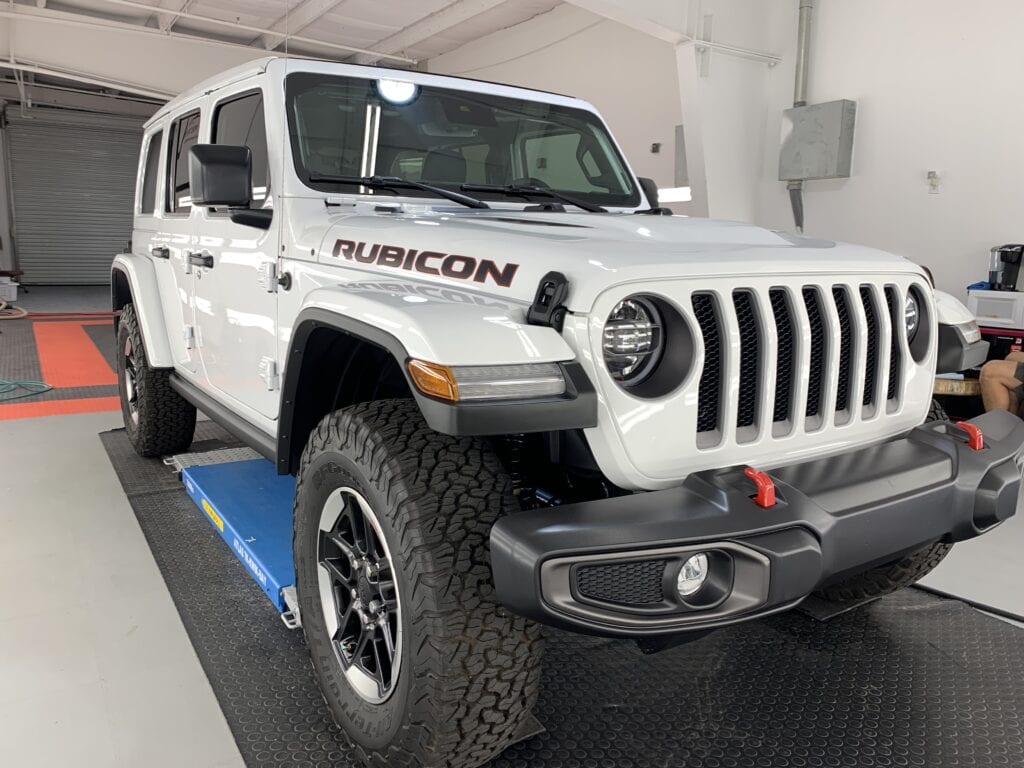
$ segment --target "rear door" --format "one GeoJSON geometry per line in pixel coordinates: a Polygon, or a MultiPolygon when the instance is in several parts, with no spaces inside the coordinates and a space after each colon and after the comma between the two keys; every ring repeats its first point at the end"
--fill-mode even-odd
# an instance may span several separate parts
{"type": "MultiPolygon", "coordinates": [[[[196,319],[203,368],[210,387],[242,406],[270,419],[278,416],[279,386],[276,334],[277,315],[276,272],[278,257],[280,217],[275,217],[267,230],[233,222],[229,210],[197,208],[199,238],[195,246],[210,266],[196,267],[194,288],[196,319]]],[[[250,147],[253,163],[251,209],[272,208],[263,91],[249,84],[222,96],[219,91],[202,134],[212,143],[250,147]]]]}

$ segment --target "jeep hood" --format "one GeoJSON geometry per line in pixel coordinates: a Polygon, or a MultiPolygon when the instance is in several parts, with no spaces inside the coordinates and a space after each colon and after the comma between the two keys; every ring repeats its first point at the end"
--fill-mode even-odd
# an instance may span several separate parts
{"type": "Polygon", "coordinates": [[[319,262],[367,272],[367,280],[422,280],[499,297],[507,301],[530,303],[543,276],[550,271],[562,272],[570,280],[569,310],[586,314],[598,296],[609,287],[630,282],[647,283],[676,279],[764,274],[793,275],[923,273],[921,269],[905,259],[875,249],[796,236],[736,222],[691,218],[609,213],[605,214],[524,212],[520,209],[456,210],[403,206],[361,210],[362,203],[330,210],[319,254],[319,262]]]}

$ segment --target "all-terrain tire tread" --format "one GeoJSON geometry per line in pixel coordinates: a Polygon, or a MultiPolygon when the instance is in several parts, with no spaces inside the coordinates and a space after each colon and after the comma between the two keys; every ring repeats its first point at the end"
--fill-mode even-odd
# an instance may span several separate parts
{"type": "Polygon", "coordinates": [[[828,600],[838,602],[858,601],[882,596],[913,584],[933,570],[945,557],[952,548],[952,544],[936,542],[893,563],[867,571],[840,583],[823,588],[818,594],[828,600]]]}
{"type": "MultiPolygon", "coordinates": [[[[184,451],[192,444],[196,423],[196,408],[174,391],[170,384],[171,369],[156,369],[150,367],[134,307],[129,302],[121,311],[118,339],[119,380],[123,378],[122,362],[124,334],[131,337],[133,348],[141,352],[136,354],[136,384],[139,395],[139,422],[137,428],[130,424],[126,411],[126,431],[137,453],[144,457],[160,457],[184,451]]],[[[122,401],[124,397],[124,383],[119,381],[122,401]]]]}
{"type": "Polygon", "coordinates": [[[489,532],[497,517],[515,511],[509,478],[488,446],[478,439],[446,436],[429,430],[413,400],[388,400],[358,404],[326,416],[310,436],[302,456],[296,491],[297,516],[310,462],[325,450],[342,451],[366,471],[367,479],[387,501],[387,508],[376,512],[388,519],[400,542],[397,567],[404,569],[413,594],[401,596],[412,625],[410,644],[412,662],[401,674],[414,674],[416,697],[408,705],[411,716],[385,751],[370,751],[349,740],[358,758],[373,768],[470,768],[484,764],[507,747],[526,720],[537,698],[543,642],[539,625],[505,611],[495,600],[489,561],[489,532]]]}

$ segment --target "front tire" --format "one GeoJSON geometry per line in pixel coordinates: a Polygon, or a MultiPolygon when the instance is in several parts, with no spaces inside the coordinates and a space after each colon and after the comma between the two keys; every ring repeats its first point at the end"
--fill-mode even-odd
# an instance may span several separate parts
{"type": "Polygon", "coordinates": [[[136,313],[131,303],[122,308],[117,336],[117,372],[119,392],[126,433],[136,452],[142,457],[158,457],[187,450],[193,440],[196,422],[196,409],[170,387],[170,369],[154,369],[149,366],[136,313]]]}
{"type": "Polygon", "coordinates": [[[953,545],[940,542],[935,542],[892,563],[872,569],[833,585],[827,586],[815,593],[820,597],[833,602],[845,603],[870,599],[883,596],[912,585],[932,571],[946,557],[953,545]]]}
{"type": "MultiPolygon", "coordinates": [[[[891,563],[864,572],[832,585],[824,587],[816,592],[817,596],[832,602],[847,603],[880,597],[911,585],[923,578],[942,562],[954,545],[940,542],[934,542],[891,563]]],[[[941,403],[934,399],[924,423],[950,420],[941,403]]]]}
{"type": "Polygon", "coordinates": [[[489,562],[489,532],[498,517],[515,509],[510,482],[490,448],[480,440],[444,436],[429,430],[413,401],[395,400],[359,404],[326,416],[309,438],[299,469],[295,502],[294,558],[303,629],[325,700],[362,761],[370,766],[472,768],[491,759],[512,743],[526,722],[537,695],[541,655],[540,627],[505,611],[495,600],[489,562]]]}

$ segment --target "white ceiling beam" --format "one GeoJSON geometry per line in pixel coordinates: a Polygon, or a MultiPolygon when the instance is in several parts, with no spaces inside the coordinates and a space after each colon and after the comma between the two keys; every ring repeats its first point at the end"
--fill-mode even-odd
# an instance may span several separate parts
{"type": "Polygon", "coordinates": [[[268,50],[272,50],[283,42],[287,37],[301,32],[346,0],[304,0],[286,15],[280,17],[269,29],[267,33],[258,38],[253,44],[259,43],[268,50]]]}
{"type": "Polygon", "coordinates": [[[163,101],[168,100],[174,95],[166,92],[155,91],[136,84],[94,77],[84,73],[65,71],[24,61],[8,61],[0,62],[2,68],[15,70],[17,72],[32,73],[75,81],[139,95],[163,101]]]}
{"type": "Polygon", "coordinates": [[[159,7],[171,12],[161,12],[157,14],[157,24],[159,29],[166,32],[171,31],[180,17],[181,12],[186,11],[192,0],[160,0],[159,7]]]}
{"type": "MultiPolygon", "coordinates": [[[[320,47],[344,52],[349,55],[354,54],[367,54],[378,59],[384,58],[414,64],[418,62],[403,56],[390,54],[382,54],[376,51],[352,46],[338,44],[297,35],[288,35],[289,39],[296,42],[310,44],[320,47]]],[[[181,11],[177,14],[180,18],[192,20],[228,28],[237,31],[264,34],[268,31],[263,28],[185,11],[181,11]]],[[[102,2],[112,5],[152,11],[153,6],[134,0],[102,0],[102,2]]]]}
{"type": "Polygon", "coordinates": [[[363,53],[354,57],[354,61],[359,64],[373,64],[390,55],[404,51],[421,42],[446,31],[502,4],[508,0],[456,0],[442,9],[419,20],[388,37],[376,42],[373,46],[377,53],[363,53]]]}
{"type": "Polygon", "coordinates": [[[569,4],[578,7],[595,15],[611,20],[658,39],[676,45],[690,41],[691,37],[685,32],[686,16],[684,4],[677,1],[672,4],[681,9],[677,19],[669,17],[676,15],[666,12],[665,3],[640,0],[563,0],[569,4]]]}
{"type": "MultiPolygon", "coordinates": [[[[99,94],[90,94],[77,90],[36,84],[27,88],[29,100],[32,106],[46,106],[67,108],[86,111],[148,118],[156,112],[160,105],[148,102],[142,102],[110,97],[99,94]]],[[[11,80],[0,78],[0,100],[7,100],[13,102],[20,102],[18,85],[11,80]]]]}

